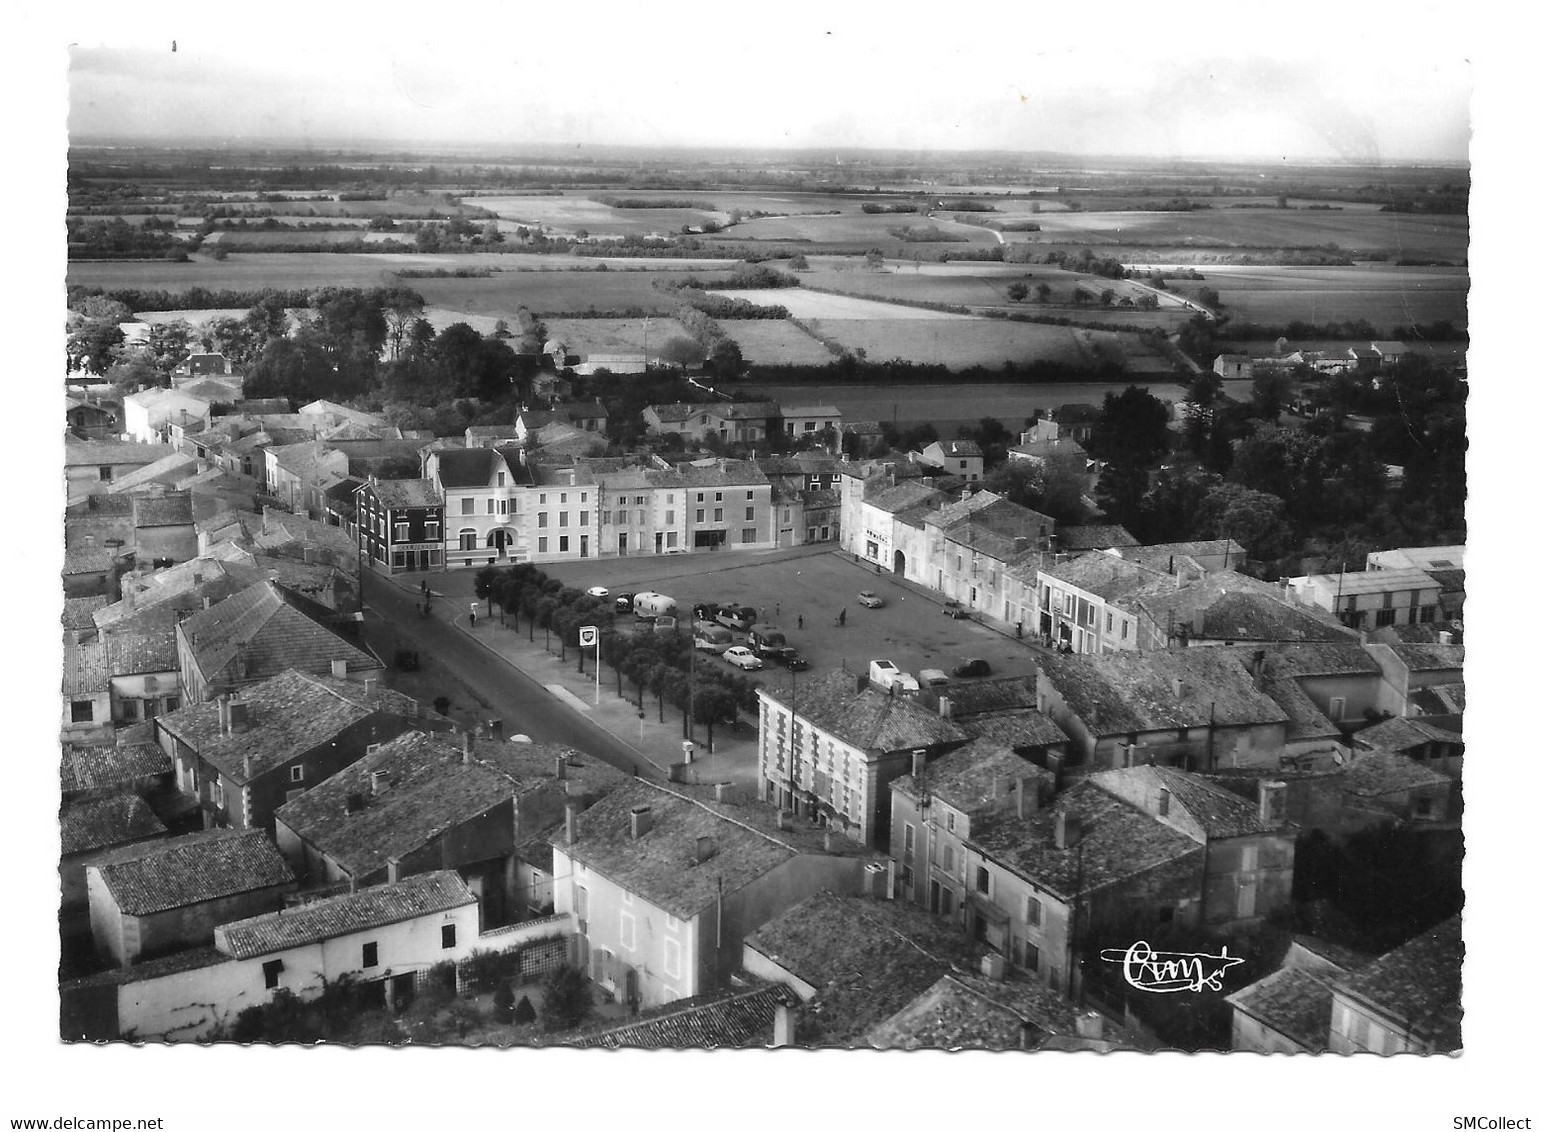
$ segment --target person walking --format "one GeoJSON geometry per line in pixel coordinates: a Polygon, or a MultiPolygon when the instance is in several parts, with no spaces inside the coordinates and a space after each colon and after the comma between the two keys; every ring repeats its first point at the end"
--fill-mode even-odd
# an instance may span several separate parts
{"type": "Polygon", "coordinates": [[[840,613],[838,619],[838,624],[840,627],[844,627],[846,623],[846,609],[843,608],[840,613]]]}
{"type": "Polygon", "coordinates": [[[799,630],[803,629],[803,615],[799,613],[797,620],[799,630]]]}
{"type": "Polygon", "coordinates": [[[477,618],[476,610],[474,608],[470,611],[469,618],[470,626],[474,628],[477,618]]]}

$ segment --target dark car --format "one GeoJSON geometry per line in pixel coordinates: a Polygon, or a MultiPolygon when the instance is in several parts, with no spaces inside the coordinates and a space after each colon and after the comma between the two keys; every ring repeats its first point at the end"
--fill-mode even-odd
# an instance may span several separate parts
{"type": "Polygon", "coordinates": [[[786,655],[795,655],[796,650],[787,643],[785,635],[781,631],[755,628],[749,632],[749,646],[755,654],[765,659],[780,659],[786,655]]]}
{"type": "Polygon", "coordinates": [[[728,605],[720,608],[716,614],[716,620],[721,624],[733,629],[746,633],[757,621],[757,612],[753,607],[728,605]]]}
{"type": "Polygon", "coordinates": [[[616,613],[621,614],[632,612],[633,600],[635,595],[632,593],[623,593],[615,595],[614,602],[614,609],[616,613]]]}
{"type": "Polygon", "coordinates": [[[719,603],[711,602],[701,602],[694,605],[693,614],[696,621],[715,622],[719,611],[723,608],[719,603]]]}
{"type": "Polygon", "coordinates": [[[953,619],[968,619],[970,616],[969,611],[962,606],[961,603],[955,600],[949,600],[944,602],[943,611],[946,616],[953,619]]]}
{"type": "Polygon", "coordinates": [[[796,654],[795,649],[776,658],[780,664],[791,671],[806,671],[810,666],[810,662],[796,654]]]}
{"type": "Polygon", "coordinates": [[[980,658],[969,658],[952,668],[950,674],[955,677],[965,678],[970,677],[982,677],[990,675],[991,668],[988,662],[980,658]]]}

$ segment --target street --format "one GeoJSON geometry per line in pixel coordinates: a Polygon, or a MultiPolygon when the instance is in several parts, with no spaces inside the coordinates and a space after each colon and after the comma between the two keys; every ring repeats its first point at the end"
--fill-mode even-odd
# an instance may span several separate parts
{"type": "Polygon", "coordinates": [[[505,736],[522,733],[539,742],[564,743],[628,772],[656,778],[658,771],[627,746],[561,702],[538,683],[484,649],[481,644],[437,618],[420,616],[414,595],[365,569],[361,574],[365,603],[371,610],[390,621],[394,630],[412,647],[434,655],[455,676],[493,706],[494,716],[501,719],[505,736]]]}

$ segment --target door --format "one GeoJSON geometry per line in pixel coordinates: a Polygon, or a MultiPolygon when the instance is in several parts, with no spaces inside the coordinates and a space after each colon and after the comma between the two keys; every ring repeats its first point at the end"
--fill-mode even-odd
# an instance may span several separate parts
{"type": "Polygon", "coordinates": [[[425,570],[429,569],[430,561],[430,555],[428,550],[421,550],[417,552],[418,564],[416,569],[425,570]]]}
{"type": "Polygon", "coordinates": [[[580,536],[580,557],[585,558],[589,556],[589,536],[585,534],[580,536]]]}
{"type": "Polygon", "coordinates": [[[628,554],[628,532],[619,532],[618,539],[618,551],[619,555],[624,556],[628,554]]]}
{"type": "Polygon", "coordinates": [[[930,882],[930,899],[929,903],[930,911],[934,914],[938,914],[941,909],[941,889],[939,883],[934,880],[930,882]]]}

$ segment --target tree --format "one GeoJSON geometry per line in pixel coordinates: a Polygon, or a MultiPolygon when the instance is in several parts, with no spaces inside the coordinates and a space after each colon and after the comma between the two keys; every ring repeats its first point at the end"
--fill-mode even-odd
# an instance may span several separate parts
{"type": "Polygon", "coordinates": [[[1006,294],[1008,299],[1013,302],[1022,302],[1026,300],[1030,292],[1028,285],[1024,282],[1019,281],[1009,285],[1006,290],[1006,294]]]}
{"type": "Polygon", "coordinates": [[[1218,475],[1191,464],[1162,467],[1154,474],[1131,532],[1144,543],[1185,541],[1194,538],[1205,499],[1222,481],[1218,475]]]}
{"type": "Polygon", "coordinates": [[[1266,366],[1254,372],[1251,401],[1254,411],[1262,418],[1269,421],[1275,420],[1294,394],[1294,381],[1288,370],[1281,366],[1266,366]]]}
{"type": "Polygon", "coordinates": [[[719,684],[709,684],[697,688],[691,700],[691,713],[693,721],[706,724],[707,730],[707,752],[714,751],[714,726],[737,717],[737,700],[719,684]]]}
{"type": "Polygon", "coordinates": [[[864,261],[869,270],[876,271],[881,270],[884,266],[885,260],[882,252],[877,249],[872,249],[865,253],[864,261]]]}
{"type": "Polygon", "coordinates": [[[1087,445],[1092,454],[1112,464],[1149,468],[1165,456],[1169,448],[1167,406],[1146,389],[1130,385],[1122,393],[1105,395],[1101,420],[1097,424],[1087,445]]]}
{"type": "Polygon", "coordinates": [[[806,256],[801,253],[796,253],[788,262],[788,266],[791,270],[804,271],[809,269],[809,264],[806,256]]]}
{"type": "Polygon", "coordinates": [[[548,1033],[572,1029],[582,1024],[590,1015],[593,1005],[589,981],[580,969],[564,963],[553,970],[543,979],[544,1026],[548,1033]]]}
{"type": "Polygon", "coordinates": [[[93,374],[104,375],[116,364],[125,335],[114,322],[89,320],[82,323],[68,336],[67,353],[72,363],[93,374]]]}
{"type": "Polygon", "coordinates": [[[496,1021],[506,1025],[515,1022],[515,1011],[512,986],[508,979],[500,981],[492,999],[493,1016],[496,1021]]]}
{"type": "Polygon", "coordinates": [[[1220,376],[1212,371],[1206,370],[1194,377],[1184,398],[1186,409],[1183,430],[1189,452],[1203,459],[1209,454],[1217,406],[1224,396],[1220,376]]]}
{"type": "Polygon", "coordinates": [[[1052,291],[1051,287],[1045,283],[1038,283],[1035,289],[1039,303],[1047,303],[1051,297],[1052,291]]]}
{"type": "Polygon", "coordinates": [[[1243,487],[1232,482],[1215,486],[1204,500],[1197,526],[1199,537],[1234,539],[1247,549],[1251,557],[1267,561],[1285,553],[1291,544],[1292,536],[1284,516],[1284,501],[1277,496],[1243,487]]]}
{"type": "Polygon", "coordinates": [[[536,1021],[537,1016],[534,1008],[527,995],[522,995],[513,1013],[513,1022],[517,1025],[527,1025],[536,1021]]]}
{"type": "Polygon", "coordinates": [[[691,365],[698,365],[706,359],[707,351],[699,342],[691,338],[676,335],[669,338],[657,349],[657,357],[661,360],[688,370],[691,365]]]}

